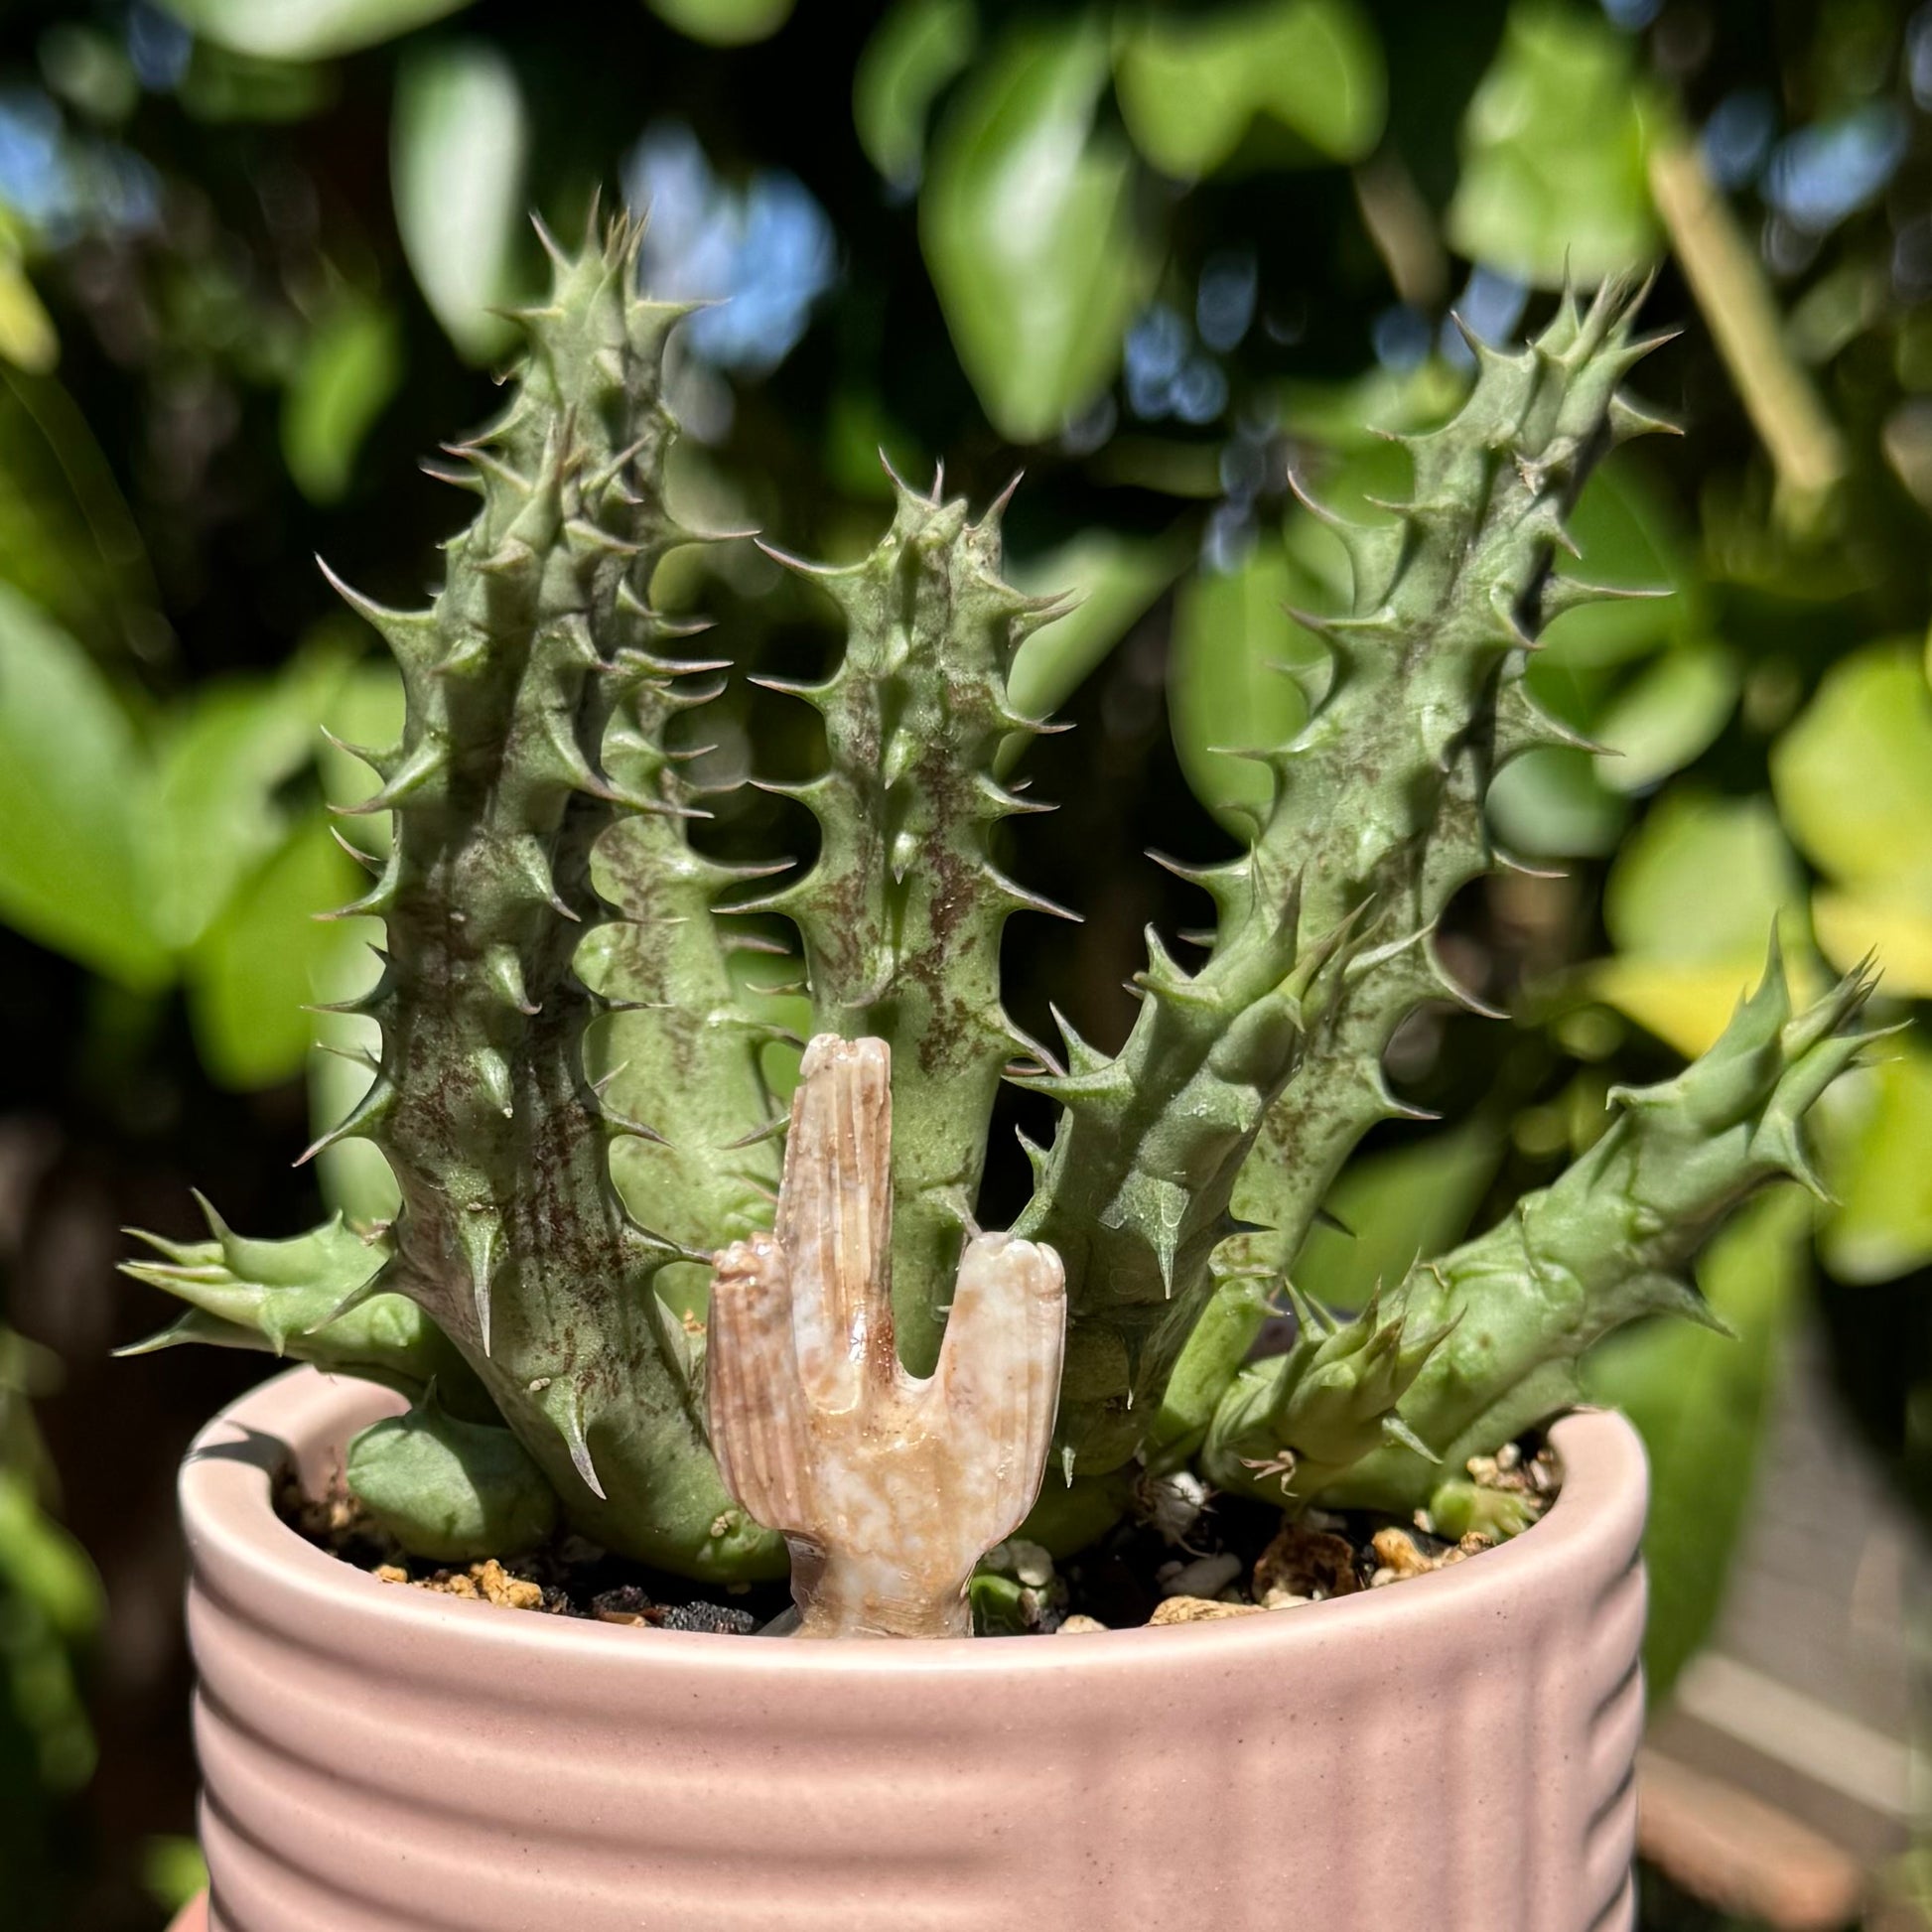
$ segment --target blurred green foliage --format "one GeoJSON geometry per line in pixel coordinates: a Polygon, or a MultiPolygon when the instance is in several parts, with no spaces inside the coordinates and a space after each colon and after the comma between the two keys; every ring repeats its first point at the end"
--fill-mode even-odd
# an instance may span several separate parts
{"type": "Polygon", "coordinates": [[[47,1511],[53,1499],[53,1476],[29,1407],[32,1397],[47,1393],[58,1379],[59,1365],[49,1352],[0,1325],[0,1873],[6,1877],[10,1911],[23,1912],[22,1923],[37,1924],[57,1907],[58,1877],[47,1845],[56,1804],[84,1785],[95,1767],[95,1744],[78,1682],[80,1662],[98,1634],[103,1612],[99,1582],[84,1553],[47,1511]]]}
{"type": "MultiPolygon", "coordinates": [[[[314,551],[382,599],[409,604],[460,509],[408,465],[489,410],[502,308],[541,284],[526,208],[575,230],[597,191],[654,204],[645,272],[662,296],[728,300],[684,325],[673,374],[686,515],[831,558],[858,555],[881,517],[880,445],[903,471],[943,458],[979,502],[1029,468],[1008,525],[1023,586],[1083,591],[1081,610],[1028,642],[1015,692],[1079,724],[1016,770],[1066,809],[1028,828],[1019,873],[1089,913],[1081,934],[1009,940],[1020,1020],[1044,1032],[1052,1000],[1092,1038],[1119,1038],[1136,924],[1183,930],[1199,909],[1139,863],[1142,844],[1211,860],[1259,774],[1229,753],[1294,723],[1315,642],[1295,615],[1345,595],[1343,550],[1299,490],[1363,519],[1407,481],[1381,430],[1419,428],[1453,408],[1473,352],[1533,323],[1559,283],[1657,265],[1656,322],[1688,331],[1644,374],[1687,438],[1611,458],[1578,507],[1581,575],[1664,596],[1575,610],[1549,625],[1530,682],[1579,741],[1513,765],[1490,801],[1499,842],[1562,881],[1510,874],[1457,901],[1444,949],[1510,1027],[1426,1014],[1395,1043],[1396,1084],[1457,1125],[1393,1128],[1363,1149],[1297,1272],[1338,1305],[1493,1215],[1601,1131],[1605,1092],[1710,1043],[1777,926],[1802,977],[1879,949],[1896,1018],[1932,999],[1932,697],[1925,661],[1932,470],[1932,18],[1903,1],[1604,0],[912,0],[851,9],[779,0],[624,0],[536,14],[502,0],[21,0],[0,32],[0,921],[17,1104],[81,1123],[139,1172],[195,1120],[238,1164],[296,1149],[287,1088],[307,1068],[314,1119],[333,1122],[359,1087],[357,1022],[299,1011],[358,990],[372,928],[298,918],[349,898],[357,869],[325,826],[368,781],[317,729],[377,743],[392,727],[396,691],[310,563],[314,551]]],[[[1603,1355],[1598,1379],[1644,1426],[1656,1461],[1654,1678],[1662,1686],[1712,1626],[1791,1324],[1823,1314],[1852,1404],[1912,1492],[1932,1507],[1932,1045],[1910,1035],[1826,1119],[1827,1205],[1771,1198],[1706,1258],[1704,1286],[1738,1333],[1639,1332],[1603,1355]]],[[[71,1671],[94,1601],[17,1444],[0,1477],[0,1647],[17,1714],[0,1732],[0,1789],[46,1808],[86,1772],[71,1671]]],[[[747,544],[667,561],[659,602],[715,615],[741,667],[797,677],[824,663],[823,618],[747,544]]],[[[814,757],[795,715],[738,679],[703,721],[716,775],[798,776],[814,757]]],[[[719,851],[810,850],[786,805],[749,793],[720,806],[719,851]]],[[[352,1144],[321,1162],[324,1189],[365,1219],[393,1198],[380,1159],[352,1144]]],[[[997,1224],[1020,1172],[994,1159],[986,1211],[997,1224]]],[[[305,1176],[266,1198],[306,1225],[305,1176]]]]}

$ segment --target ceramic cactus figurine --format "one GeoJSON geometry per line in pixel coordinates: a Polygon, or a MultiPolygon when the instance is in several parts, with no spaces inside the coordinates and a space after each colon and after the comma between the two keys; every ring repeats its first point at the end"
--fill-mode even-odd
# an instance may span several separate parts
{"type": "Polygon", "coordinates": [[[1000,1234],[978,1234],[965,1243],[937,1365],[929,1380],[912,1378],[898,1358],[891,1294],[893,1105],[890,1052],[882,1041],[822,1035],[807,1046],[794,1102],[774,1233],[736,1243],[719,1255],[711,1289],[708,1359],[711,1436],[727,1483],[753,1517],[785,1532],[802,1635],[936,1636],[971,1634],[967,1586],[981,1555],[1018,1528],[1039,1491],[1057,1399],[1064,1323],[1063,1270],[1051,1249],[1000,1234]]]}
{"type": "Polygon", "coordinates": [[[1523,750],[1569,740],[1527,697],[1522,674],[1543,621],[1597,592],[1562,573],[1569,506],[1602,449],[1658,425],[1617,392],[1642,353],[1627,290],[1572,301],[1519,352],[1483,346],[1461,410],[1408,445],[1414,487],[1377,526],[1336,525],[1355,569],[1351,609],[1307,621],[1328,646],[1298,735],[1253,749],[1273,787],[1236,859],[1194,874],[1216,912],[1211,949],[1191,971],[1151,936],[1138,1019],[1117,1053],[1068,1035],[1057,1051],[1019,1035],[1000,1004],[999,937],[1016,909],[1049,910],[995,863],[995,828],[1033,806],[998,775],[1042,723],[1015,706],[1007,680],[1019,642],[1060,609],[1004,582],[999,520],[897,483],[893,525],[862,563],[808,574],[836,602],[848,633],[840,669],[795,694],[823,714],[828,768],[792,791],[820,821],[818,861],[755,907],[794,922],[817,1035],[790,1127],[759,1066],[767,1027],[731,972],[734,874],[689,843],[693,798],[665,727],[713,689],[648,603],[653,567],[682,532],[664,504],[660,349],[679,312],[636,295],[633,229],[621,221],[557,267],[503,419],[456,454],[482,502],[428,611],[362,610],[399,660],[409,709],[401,743],[369,753],[395,838],[364,910],[387,922],[381,978],[357,1007],[382,1025],[367,1097],[337,1133],[370,1138],[394,1167],[405,1204],[393,1226],[252,1243],[223,1228],[131,1268],[192,1305],[165,1339],[257,1345],[388,1382],[414,1407],[353,1447],[349,1478],[405,1546],[445,1556],[563,1522],[609,1548],[699,1580],[784,1575],[790,1538],[808,1628],[958,1629],[962,1565],[1027,1505],[1048,1410],[1057,1410],[1046,1481],[1025,1534],[1060,1551],[1098,1535],[1131,1503],[1139,1473],[1185,1466],[1298,1508],[1319,1499],[1453,1510],[1460,1467],[1571,1401],[1577,1355],[1600,1333],[1653,1310],[1702,1312],[1680,1271],[1728,1206],[1775,1173],[1806,1177],[1802,1116],[1860,1050],[1861,976],[1793,1019],[1778,963],[1718,1047],[1672,1083],[1621,1097],[1610,1132],[1558,1183],[1345,1318],[1309,1307],[1292,1284],[1300,1244],[1359,1136],[1402,1108],[1382,1081],[1382,1050],[1420,1001],[1462,997],[1436,960],[1432,933],[1453,892],[1493,864],[1482,805],[1495,770],[1523,750]],[[1003,1073],[1053,1099],[1059,1120],[1012,1236],[980,1235],[974,1215],[990,1118],[1003,1073]],[[1255,1332],[1285,1296],[1303,1321],[1290,1354],[1250,1367],[1255,1332]],[[1042,1396],[1064,1276],[1065,1345],[1056,1403],[1042,1396]],[[715,1254],[709,1368],[698,1295],[715,1254]]]}

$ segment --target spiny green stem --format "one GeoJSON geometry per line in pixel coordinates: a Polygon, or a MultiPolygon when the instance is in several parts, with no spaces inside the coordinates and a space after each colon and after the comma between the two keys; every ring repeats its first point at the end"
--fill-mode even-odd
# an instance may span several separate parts
{"type": "Polygon", "coordinates": [[[1795,1019],[1775,946],[1763,982],[1709,1052],[1668,1083],[1612,1093],[1616,1116],[1592,1148],[1550,1187],[1527,1194],[1497,1226],[1446,1255],[1417,1265],[1395,1293],[1387,1324],[1415,1364],[1394,1390],[1349,1376],[1343,1392],[1363,1424],[1357,1454],[1341,1457],[1311,1436],[1311,1408],[1298,1384],[1297,1353],[1246,1370],[1221,1405],[1208,1438],[1203,1466],[1220,1485],[1311,1501],[1405,1512],[1424,1505],[1443,1478],[1581,1399],[1578,1359],[1613,1328],[1648,1314],[1672,1312],[1714,1322],[1684,1271],[1722,1219],[1758,1186],[1783,1175],[1819,1187],[1802,1143],[1802,1123],[1811,1105],[1878,1036],[1856,1026],[1871,984],[1861,971],[1795,1019]]]}
{"type": "Polygon", "coordinates": [[[892,1051],[895,1100],[893,1301],[901,1357],[915,1375],[931,1372],[965,1233],[971,1224],[1000,1072],[1016,1050],[1034,1051],[1001,1007],[998,958],[1005,921],[1017,909],[1056,910],[1004,876],[993,860],[994,829],[1007,817],[1036,809],[993,776],[1002,743],[1039,728],[1010,704],[1006,681],[1019,643],[1059,610],[1062,600],[1024,597],[1001,578],[1001,502],[972,524],[964,501],[921,495],[897,479],[894,525],[867,559],[847,569],[821,570],[772,552],[832,596],[846,621],[847,642],[837,671],[817,686],[781,686],[823,715],[829,768],[807,785],[767,787],[803,801],[820,821],[821,855],[807,876],[758,903],[791,916],[803,937],[815,1031],[886,1040],[892,1051]]]}

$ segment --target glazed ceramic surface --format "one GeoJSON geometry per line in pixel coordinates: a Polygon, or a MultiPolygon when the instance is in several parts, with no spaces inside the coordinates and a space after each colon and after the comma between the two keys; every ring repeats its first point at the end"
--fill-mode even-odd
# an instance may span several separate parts
{"type": "Polygon", "coordinates": [[[273,1514],[271,1476],[290,1459],[315,1483],[355,1429],[400,1405],[379,1390],[298,1369],[245,1396],[202,1434],[183,1471],[212,1932],[979,1932],[1005,1922],[1054,1932],[1624,1932],[1632,1920],[1633,1761],[1641,1724],[1643,1456],[1620,1417],[1583,1414],[1557,1426],[1566,1486],[1546,1520],[1514,1543],[1428,1578],[1326,1603],[1194,1625],[1050,1638],[808,1644],[572,1622],[385,1585],[310,1547],[273,1514]]]}

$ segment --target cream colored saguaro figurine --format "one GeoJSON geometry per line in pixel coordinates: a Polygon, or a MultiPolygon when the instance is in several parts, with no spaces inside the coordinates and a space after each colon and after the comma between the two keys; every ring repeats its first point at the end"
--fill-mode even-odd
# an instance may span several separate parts
{"type": "Polygon", "coordinates": [[[1053,1425],[1065,1323],[1063,1269],[1053,1249],[994,1232],[966,1243],[938,1363],[929,1381],[908,1376],[896,1354],[891,1308],[891,1055],[885,1041],[821,1035],[810,1041],[795,1094],[774,1233],[735,1244],[716,1257],[709,1317],[708,1394],[711,1441],[728,1485],[752,1517],[786,1536],[802,1636],[969,1636],[967,1585],[979,1556],[1018,1527],[1038,1492],[1053,1425]]]}

